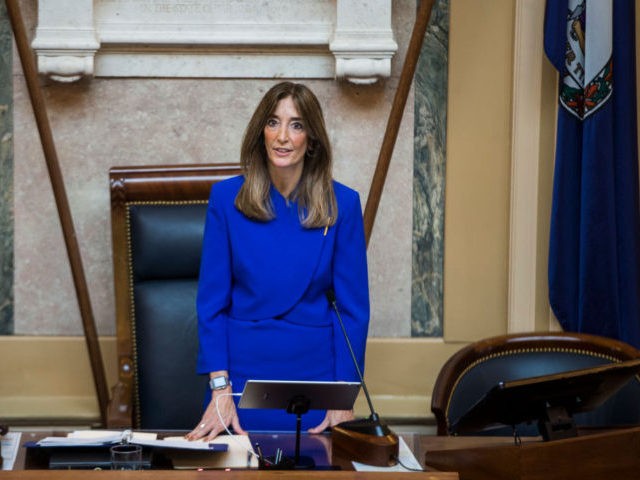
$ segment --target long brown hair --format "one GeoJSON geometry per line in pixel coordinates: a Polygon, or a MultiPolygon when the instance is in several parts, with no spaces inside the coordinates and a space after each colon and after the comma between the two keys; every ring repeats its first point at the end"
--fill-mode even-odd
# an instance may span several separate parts
{"type": "Polygon", "coordinates": [[[302,225],[307,228],[316,228],[334,224],[338,213],[337,206],[332,180],[332,153],[320,103],[311,90],[303,84],[288,82],[281,82],[272,87],[262,98],[249,122],[245,131],[241,148],[241,163],[245,177],[245,181],[235,200],[235,206],[248,217],[256,220],[267,221],[275,217],[274,209],[269,196],[271,180],[268,170],[268,161],[265,144],[264,129],[268,120],[274,113],[280,100],[291,97],[296,108],[304,121],[308,144],[304,159],[303,170],[300,180],[292,195],[299,205],[299,214],[302,225]]]}

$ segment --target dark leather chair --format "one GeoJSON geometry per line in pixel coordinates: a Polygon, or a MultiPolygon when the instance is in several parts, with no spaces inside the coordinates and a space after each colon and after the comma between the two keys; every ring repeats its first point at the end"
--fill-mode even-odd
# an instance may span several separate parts
{"type": "Polygon", "coordinates": [[[200,419],[208,379],[195,373],[197,346],[197,318],[195,305],[203,231],[210,188],[213,183],[241,172],[238,164],[188,165],[128,167],[115,167],[110,170],[112,245],[114,270],[118,363],[118,382],[113,389],[106,422],[110,428],[161,429],[191,429],[200,419]]]}
{"type": "MultiPolygon", "coordinates": [[[[557,333],[545,332],[507,335],[489,338],[467,345],[451,357],[441,369],[433,389],[431,409],[435,416],[438,435],[449,435],[451,426],[486,393],[499,382],[553,374],[598,366],[608,363],[639,359],[640,351],[630,345],[620,341],[593,335],[561,332],[557,333]]],[[[574,415],[576,427],[591,428],[609,426],[627,426],[640,424],[640,382],[637,376],[599,407],[591,411],[574,415]]],[[[524,423],[516,426],[516,432],[520,435],[538,435],[537,425],[524,423]]],[[[510,435],[515,434],[512,426],[473,433],[477,434],[510,435]]]]}

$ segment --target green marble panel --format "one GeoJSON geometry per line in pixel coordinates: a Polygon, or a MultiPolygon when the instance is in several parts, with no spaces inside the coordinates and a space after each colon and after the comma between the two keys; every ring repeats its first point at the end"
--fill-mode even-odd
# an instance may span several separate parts
{"type": "Polygon", "coordinates": [[[438,0],[434,5],[416,70],[415,82],[414,165],[413,194],[412,297],[411,337],[442,337],[443,327],[443,291],[444,205],[446,152],[447,71],[448,57],[449,0],[438,0]]]}
{"type": "Polygon", "coordinates": [[[12,75],[12,32],[6,9],[3,1],[0,5],[0,334],[13,334],[13,273],[14,269],[13,256],[13,136],[13,98],[12,75]]]}

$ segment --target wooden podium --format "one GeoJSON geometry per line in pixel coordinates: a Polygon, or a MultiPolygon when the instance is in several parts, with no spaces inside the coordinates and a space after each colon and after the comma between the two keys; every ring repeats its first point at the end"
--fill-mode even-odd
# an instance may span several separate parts
{"type": "Polygon", "coordinates": [[[590,480],[602,479],[617,480],[634,480],[640,478],[640,427],[593,433],[566,439],[549,441],[536,440],[524,441],[519,445],[513,444],[496,444],[495,437],[475,437],[475,446],[464,441],[465,437],[451,438],[450,445],[443,449],[434,448],[427,451],[424,459],[426,466],[443,471],[458,471],[461,480],[565,480],[569,479],[590,480]],[[455,440],[461,440],[460,448],[455,447],[455,440]]]}

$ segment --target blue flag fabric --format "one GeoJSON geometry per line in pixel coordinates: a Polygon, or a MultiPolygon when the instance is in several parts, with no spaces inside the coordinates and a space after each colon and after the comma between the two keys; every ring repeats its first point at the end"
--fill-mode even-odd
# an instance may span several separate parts
{"type": "Polygon", "coordinates": [[[631,0],[547,0],[545,16],[545,53],[560,74],[558,120],[548,272],[550,305],[563,328],[568,331],[591,333],[620,339],[640,348],[640,228],[636,110],[635,35],[635,2],[631,0]]]}

